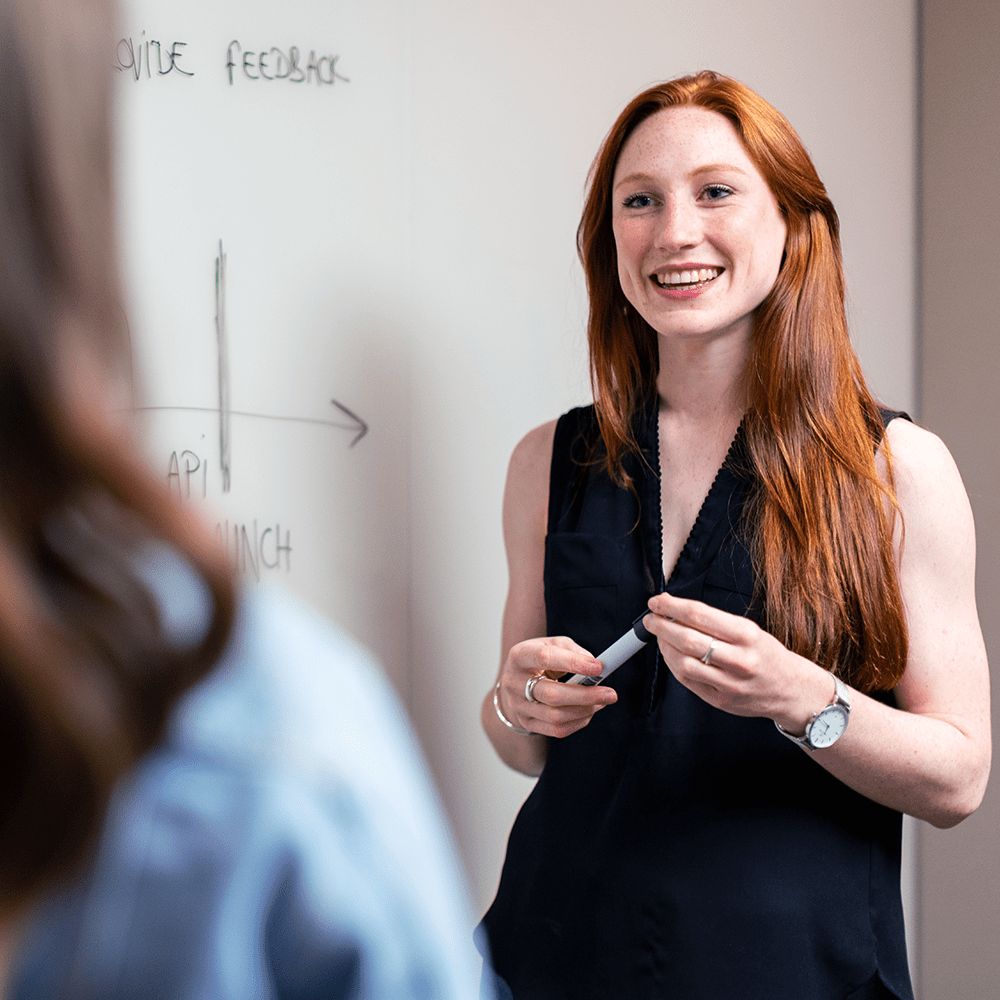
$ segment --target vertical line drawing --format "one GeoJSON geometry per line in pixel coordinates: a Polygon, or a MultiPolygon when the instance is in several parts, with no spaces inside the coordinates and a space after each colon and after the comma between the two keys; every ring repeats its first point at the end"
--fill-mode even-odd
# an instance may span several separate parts
{"type": "Polygon", "coordinates": [[[218,356],[220,462],[222,474],[222,491],[227,494],[231,488],[230,465],[230,378],[225,306],[225,291],[226,257],[221,238],[219,244],[219,254],[216,260],[216,321],[218,356]]]}

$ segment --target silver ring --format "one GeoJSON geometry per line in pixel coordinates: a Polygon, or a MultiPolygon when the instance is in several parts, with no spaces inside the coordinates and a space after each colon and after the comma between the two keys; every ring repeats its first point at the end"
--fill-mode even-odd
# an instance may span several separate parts
{"type": "Polygon", "coordinates": [[[703,664],[711,665],[711,658],[716,640],[713,637],[705,654],[700,659],[703,664]]]}
{"type": "Polygon", "coordinates": [[[533,691],[536,684],[544,676],[540,674],[537,674],[530,677],[526,683],[525,688],[525,695],[528,702],[537,703],[538,700],[534,697],[533,691]]]}

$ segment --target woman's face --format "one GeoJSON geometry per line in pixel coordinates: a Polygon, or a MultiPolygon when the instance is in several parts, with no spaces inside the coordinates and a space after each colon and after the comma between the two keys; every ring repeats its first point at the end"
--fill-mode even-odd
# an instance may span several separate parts
{"type": "Polygon", "coordinates": [[[613,228],[617,249],[619,279],[626,298],[662,337],[705,340],[723,336],[749,337],[753,313],[773,287],[779,270],[788,228],[768,185],[747,154],[731,122],[718,113],[695,106],[663,109],[644,121],[631,135],[619,155],[613,182],[613,228]]]}

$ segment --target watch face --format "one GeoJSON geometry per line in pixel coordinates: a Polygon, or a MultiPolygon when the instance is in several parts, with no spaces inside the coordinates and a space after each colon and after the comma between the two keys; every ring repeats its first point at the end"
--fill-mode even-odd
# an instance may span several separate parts
{"type": "Polygon", "coordinates": [[[811,724],[808,735],[808,740],[811,746],[817,749],[829,747],[837,741],[846,729],[849,716],[847,711],[841,705],[830,705],[818,714],[811,724]]]}

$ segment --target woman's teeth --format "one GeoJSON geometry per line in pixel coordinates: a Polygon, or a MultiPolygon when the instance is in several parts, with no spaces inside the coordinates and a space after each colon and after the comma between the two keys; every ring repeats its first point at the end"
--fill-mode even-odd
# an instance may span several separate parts
{"type": "Polygon", "coordinates": [[[722,269],[713,267],[697,269],[673,271],[660,275],[654,275],[654,280],[662,287],[667,287],[679,285],[699,284],[718,277],[722,269]]]}

